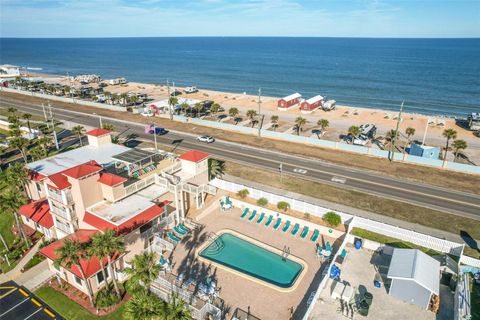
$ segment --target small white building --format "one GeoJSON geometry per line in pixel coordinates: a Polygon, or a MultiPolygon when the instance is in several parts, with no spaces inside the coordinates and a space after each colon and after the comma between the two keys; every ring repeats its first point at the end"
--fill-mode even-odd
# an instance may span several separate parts
{"type": "Polygon", "coordinates": [[[20,68],[21,67],[12,65],[6,64],[2,65],[0,65],[0,77],[15,77],[20,76],[20,68]]]}
{"type": "Polygon", "coordinates": [[[121,77],[122,78],[117,78],[108,80],[108,84],[113,85],[126,84],[127,82],[127,80],[125,78],[121,77]]]}

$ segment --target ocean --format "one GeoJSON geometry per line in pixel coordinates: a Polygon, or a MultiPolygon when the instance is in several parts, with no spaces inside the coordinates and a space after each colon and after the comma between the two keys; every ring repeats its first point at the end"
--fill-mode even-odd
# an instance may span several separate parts
{"type": "Polygon", "coordinates": [[[405,110],[413,113],[465,116],[471,112],[480,112],[480,39],[389,39],[367,38],[294,38],[272,37],[181,37],[177,38],[87,38],[65,39],[26,39],[0,38],[0,64],[11,64],[42,69],[42,73],[67,75],[94,73],[104,78],[125,77],[131,81],[162,84],[168,79],[180,87],[193,85],[206,89],[255,94],[260,87],[264,95],[282,96],[297,92],[308,98],[318,94],[337,100],[337,104],[391,110],[398,110],[401,102],[405,99],[405,110]]]}

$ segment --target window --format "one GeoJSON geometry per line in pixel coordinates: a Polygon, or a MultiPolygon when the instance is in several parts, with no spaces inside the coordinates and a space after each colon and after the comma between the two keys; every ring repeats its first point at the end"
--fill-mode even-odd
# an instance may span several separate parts
{"type": "Polygon", "coordinates": [[[80,277],[74,276],[75,277],[75,281],[78,285],[83,286],[83,282],[82,279],[78,278],[80,277]]]}
{"type": "Polygon", "coordinates": [[[38,193],[42,193],[42,189],[41,184],[37,182],[36,184],[35,182],[36,188],[38,193]]]}
{"type": "MultiPolygon", "coordinates": [[[[97,282],[99,285],[104,282],[104,277],[102,272],[100,269],[99,273],[98,271],[96,275],[97,281],[97,282]]],[[[110,277],[109,272],[109,271],[106,267],[105,270],[104,268],[105,272],[105,273],[107,277],[110,277]]]]}

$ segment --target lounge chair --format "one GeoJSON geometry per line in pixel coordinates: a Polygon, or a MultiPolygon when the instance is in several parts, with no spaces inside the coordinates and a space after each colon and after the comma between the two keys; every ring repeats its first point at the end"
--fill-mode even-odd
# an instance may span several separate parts
{"type": "Polygon", "coordinates": [[[297,222],[294,226],[294,228],[292,230],[291,234],[295,236],[298,232],[300,228],[300,226],[297,222]]]}
{"type": "Polygon", "coordinates": [[[303,229],[303,230],[300,236],[302,239],[305,239],[309,231],[308,225],[307,227],[306,225],[303,229]]]}
{"type": "Polygon", "coordinates": [[[241,216],[239,217],[243,218],[248,214],[249,210],[249,208],[245,208],[245,209],[241,216]]]}
{"type": "Polygon", "coordinates": [[[325,250],[328,251],[330,251],[331,253],[332,249],[332,248],[329,242],[327,240],[325,250]]]}
{"type": "Polygon", "coordinates": [[[248,219],[248,221],[252,221],[256,215],[257,213],[257,212],[255,209],[252,213],[252,214],[248,219]]]}
{"type": "Polygon", "coordinates": [[[313,234],[311,238],[311,241],[315,242],[317,240],[320,233],[318,230],[319,229],[315,229],[313,234]]]}
{"type": "Polygon", "coordinates": [[[187,233],[191,231],[189,228],[187,228],[184,224],[180,224],[178,225],[179,229],[180,229],[186,232],[187,233]]]}
{"type": "Polygon", "coordinates": [[[281,224],[282,220],[281,218],[278,218],[274,226],[272,227],[276,230],[277,230],[281,224]]]}
{"type": "Polygon", "coordinates": [[[271,224],[273,220],[273,216],[271,214],[267,220],[266,224],[264,225],[267,227],[271,224]]]}
{"type": "Polygon", "coordinates": [[[263,220],[265,216],[265,213],[261,213],[260,217],[257,221],[257,224],[260,224],[263,220]]]}
{"type": "Polygon", "coordinates": [[[188,232],[186,232],[183,230],[178,227],[180,226],[174,226],[173,228],[176,233],[181,237],[182,237],[188,232]]]}
{"type": "Polygon", "coordinates": [[[286,232],[290,227],[291,223],[288,219],[287,221],[282,229],[282,232],[286,232]]]}
{"type": "Polygon", "coordinates": [[[181,241],[181,239],[176,236],[176,235],[171,232],[169,232],[168,235],[169,238],[174,241],[177,242],[181,241]]]}

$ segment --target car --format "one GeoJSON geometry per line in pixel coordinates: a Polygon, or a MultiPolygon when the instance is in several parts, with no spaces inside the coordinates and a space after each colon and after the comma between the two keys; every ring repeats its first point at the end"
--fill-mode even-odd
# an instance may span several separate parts
{"type": "Polygon", "coordinates": [[[142,112],[139,114],[145,117],[152,117],[155,115],[150,111],[146,111],[148,112],[142,112]]]}
{"type": "Polygon", "coordinates": [[[197,137],[197,140],[201,142],[210,143],[212,143],[216,140],[213,137],[205,135],[206,136],[201,136],[197,137]]]}
{"type": "Polygon", "coordinates": [[[480,130],[476,131],[474,133],[475,136],[480,138],[480,130]]]}

